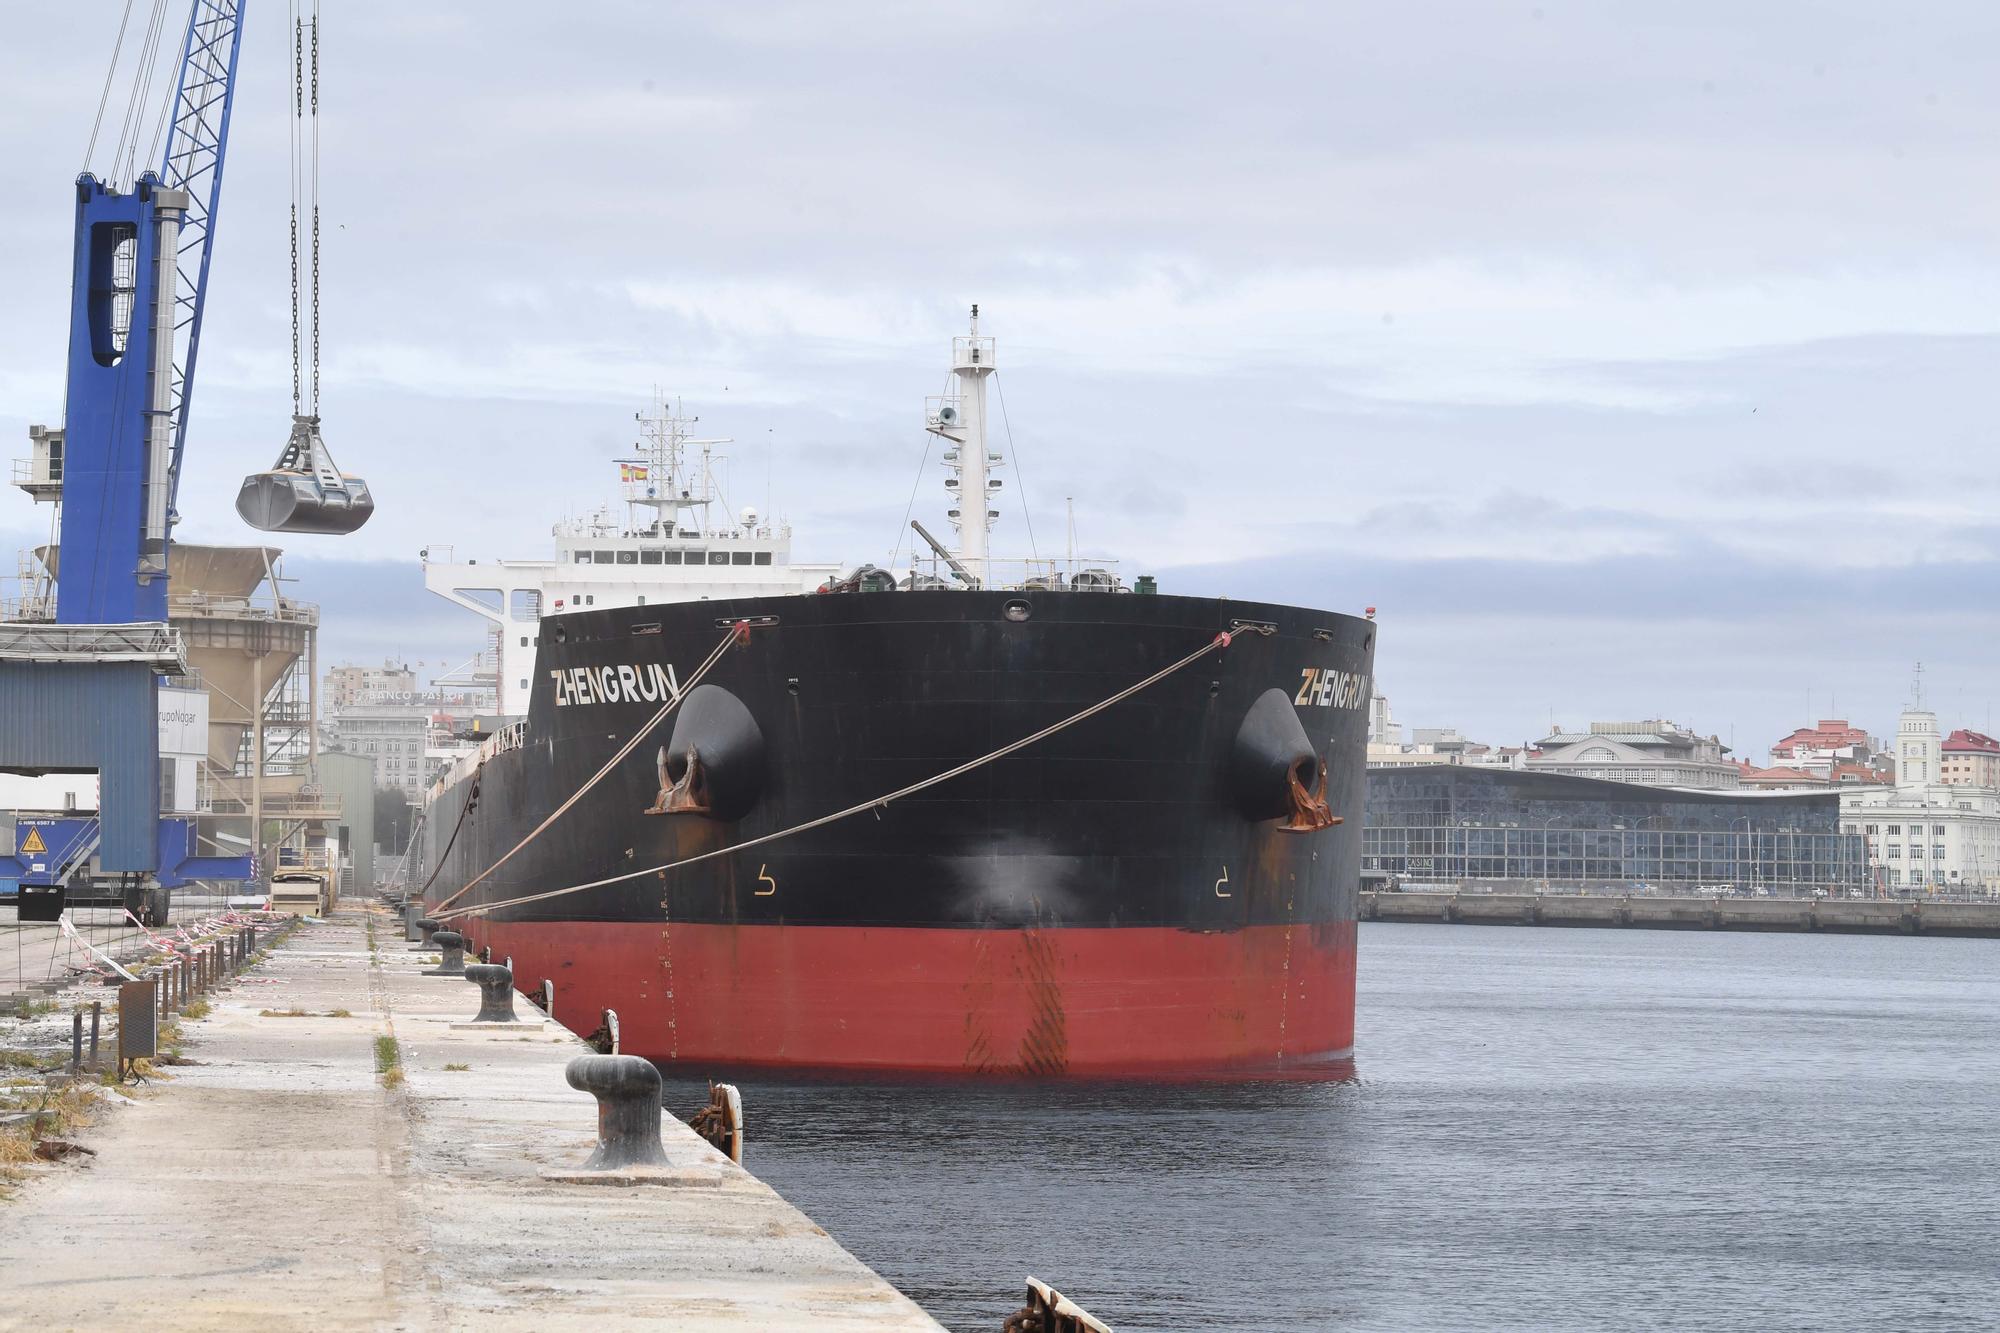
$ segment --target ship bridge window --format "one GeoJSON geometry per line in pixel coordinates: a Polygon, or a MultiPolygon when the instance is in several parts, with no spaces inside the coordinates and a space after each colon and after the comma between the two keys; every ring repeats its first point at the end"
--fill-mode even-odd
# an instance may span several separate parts
{"type": "Polygon", "coordinates": [[[573,553],[574,563],[589,564],[591,559],[590,553],[585,550],[578,550],[573,553]]]}
{"type": "Polygon", "coordinates": [[[622,565],[637,565],[638,561],[638,552],[634,550],[621,550],[616,553],[616,563],[622,565]]]}
{"type": "Polygon", "coordinates": [[[747,551],[731,552],[731,561],[732,565],[746,566],[752,563],[752,553],[747,551]]]}
{"type": "Polygon", "coordinates": [[[681,565],[683,553],[678,550],[667,550],[659,553],[664,564],[669,565],[681,565]]]}
{"type": "Polygon", "coordinates": [[[725,565],[729,562],[729,551],[710,551],[708,555],[707,563],[712,566],[725,565]]]}
{"type": "Polygon", "coordinates": [[[702,549],[690,549],[685,552],[685,563],[691,565],[701,565],[706,563],[707,552],[702,549]]]}
{"type": "Polygon", "coordinates": [[[658,550],[644,550],[639,553],[641,564],[658,565],[662,563],[662,552],[658,550]]]}
{"type": "Polygon", "coordinates": [[[768,551],[758,551],[753,553],[754,556],[753,563],[760,566],[767,566],[772,564],[772,553],[768,551]]]}

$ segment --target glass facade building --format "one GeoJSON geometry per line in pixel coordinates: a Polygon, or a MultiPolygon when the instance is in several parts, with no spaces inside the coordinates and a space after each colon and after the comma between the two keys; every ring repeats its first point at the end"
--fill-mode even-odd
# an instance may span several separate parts
{"type": "Polygon", "coordinates": [[[1529,890],[1543,888],[1612,892],[1841,893],[1864,888],[1869,880],[1864,838],[1843,831],[1837,794],[1685,791],[1530,771],[1436,765],[1368,771],[1362,863],[1365,880],[1529,890]]]}

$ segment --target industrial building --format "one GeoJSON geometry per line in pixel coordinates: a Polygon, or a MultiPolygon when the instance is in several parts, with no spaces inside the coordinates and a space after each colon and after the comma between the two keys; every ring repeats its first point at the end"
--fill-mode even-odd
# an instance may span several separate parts
{"type": "Polygon", "coordinates": [[[1369,770],[1362,858],[1364,878],[1466,888],[1799,894],[1867,891],[1865,840],[1842,828],[1840,797],[1834,793],[1706,792],[1663,788],[1554,773],[1458,765],[1369,770]]]}

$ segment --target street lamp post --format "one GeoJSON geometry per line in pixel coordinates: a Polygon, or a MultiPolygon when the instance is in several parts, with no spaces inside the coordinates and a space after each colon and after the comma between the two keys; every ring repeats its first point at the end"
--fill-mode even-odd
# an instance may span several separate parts
{"type": "MultiPolygon", "coordinates": [[[[1744,824],[1745,838],[1748,845],[1749,857],[1748,886],[1753,897],[1756,889],[1757,871],[1755,833],[1752,816],[1746,815],[1731,820],[1731,833],[1735,832],[1735,825],[1739,820],[1744,824]]],[[[1739,844],[1736,858],[1739,871],[1744,858],[1741,844],[1739,844]]]]}

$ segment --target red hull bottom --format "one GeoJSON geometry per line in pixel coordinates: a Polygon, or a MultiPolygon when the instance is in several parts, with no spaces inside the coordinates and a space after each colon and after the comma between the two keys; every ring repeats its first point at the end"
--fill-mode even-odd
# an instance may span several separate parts
{"type": "Polygon", "coordinates": [[[598,1027],[606,1008],[618,1012],[622,1050],[668,1064],[720,1067],[780,1067],[943,1074],[1108,1077],[1313,1074],[1343,1069],[1354,1040],[1355,923],[1257,927],[1211,935],[1167,928],[959,929],[578,922],[500,923],[465,921],[472,948],[490,946],[494,960],[514,959],[516,986],[528,994],[553,979],[557,1020],[584,1034],[598,1027]]]}

